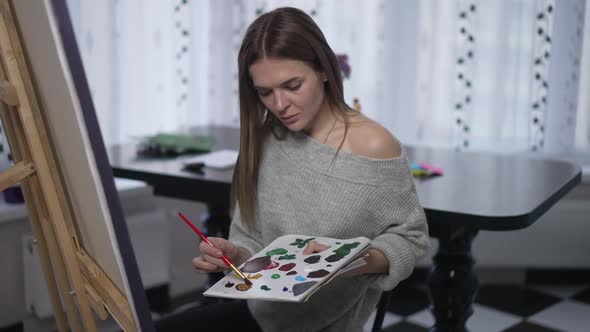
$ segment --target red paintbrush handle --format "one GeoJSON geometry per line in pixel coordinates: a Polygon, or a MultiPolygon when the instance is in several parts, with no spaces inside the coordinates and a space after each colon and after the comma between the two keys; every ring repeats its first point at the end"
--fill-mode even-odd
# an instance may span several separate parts
{"type": "MultiPolygon", "coordinates": [[[[184,220],[186,224],[196,232],[202,240],[213,247],[215,247],[201,231],[195,226],[180,212],[178,212],[178,215],[184,220]]],[[[237,275],[243,279],[246,284],[251,285],[252,285],[252,282],[245,277],[231,262],[225,255],[224,256],[223,254],[222,259],[226,265],[230,267],[237,275]]]]}
{"type": "Polygon", "coordinates": [[[232,266],[233,265],[228,258],[224,255],[223,254],[222,259],[228,266],[232,266]]]}
{"type": "MultiPolygon", "coordinates": [[[[186,222],[188,226],[192,228],[199,236],[205,242],[213,247],[215,247],[201,231],[195,226],[180,212],[178,212],[179,216],[186,222]]],[[[230,260],[224,255],[223,254],[222,259],[228,266],[232,266],[232,264],[230,260]]]]}

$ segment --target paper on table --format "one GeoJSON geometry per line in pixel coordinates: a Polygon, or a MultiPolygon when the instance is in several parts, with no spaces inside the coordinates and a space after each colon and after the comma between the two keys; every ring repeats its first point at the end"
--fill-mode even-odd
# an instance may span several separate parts
{"type": "Polygon", "coordinates": [[[210,168],[216,168],[221,169],[233,167],[236,163],[238,155],[238,151],[232,150],[219,150],[209,153],[203,154],[193,158],[186,159],[185,163],[195,163],[200,162],[204,163],[204,166],[210,168]]]}

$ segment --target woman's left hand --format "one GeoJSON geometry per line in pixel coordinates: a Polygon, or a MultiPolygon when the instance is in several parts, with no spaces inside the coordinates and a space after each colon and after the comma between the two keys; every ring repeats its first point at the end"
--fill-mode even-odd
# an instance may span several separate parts
{"type": "Polygon", "coordinates": [[[339,276],[349,277],[367,274],[387,274],[389,269],[389,262],[383,253],[379,250],[375,248],[371,248],[364,252],[368,255],[365,258],[366,264],[348,271],[339,276]]]}

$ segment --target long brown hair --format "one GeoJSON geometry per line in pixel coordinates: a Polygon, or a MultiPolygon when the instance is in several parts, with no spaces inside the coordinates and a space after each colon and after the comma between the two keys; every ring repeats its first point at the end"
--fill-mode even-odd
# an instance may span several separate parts
{"type": "MultiPolygon", "coordinates": [[[[298,9],[290,7],[282,7],[261,15],[249,26],[242,42],[238,57],[240,113],[240,140],[239,155],[233,177],[231,192],[232,210],[237,201],[243,222],[249,226],[254,225],[258,173],[264,138],[271,131],[277,136],[277,126],[283,126],[271,113],[267,111],[256,93],[249,70],[250,66],[259,59],[268,58],[284,58],[302,61],[310,65],[313,69],[326,75],[327,81],[324,85],[325,93],[330,109],[342,114],[351,109],[344,101],[342,78],[338,61],[320,29],[310,16],[298,9]]],[[[348,129],[347,117],[343,116],[345,124],[344,138],[348,129]]]]}

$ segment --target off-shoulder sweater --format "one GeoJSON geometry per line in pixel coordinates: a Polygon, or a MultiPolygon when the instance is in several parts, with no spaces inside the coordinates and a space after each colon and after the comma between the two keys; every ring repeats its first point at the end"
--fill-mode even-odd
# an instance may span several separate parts
{"type": "Polygon", "coordinates": [[[276,238],[286,234],[296,234],[344,239],[362,236],[372,239],[372,247],[382,251],[389,263],[387,274],[350,277],[337,277],[314,294],[306,303],[290,303],[249,300],[248,306],[253,316],[264,331],[360,331],[377,303],[382,291],[392,289],[402,280],[410,275],[418,258],[427,252],[429,245],[428,230],[424,212],[418,200],[404,148],[399,157],[387,159],[374,159],[335,149],[319,142],[303,133],[290,133],[280,140],[270,133],[265,140],[259,172],[256,202],[255,225],[249,229],[242,223],[238,208],[234,214],[230,229],[230,241],[254,254],[261,250],[276,238]]]}

